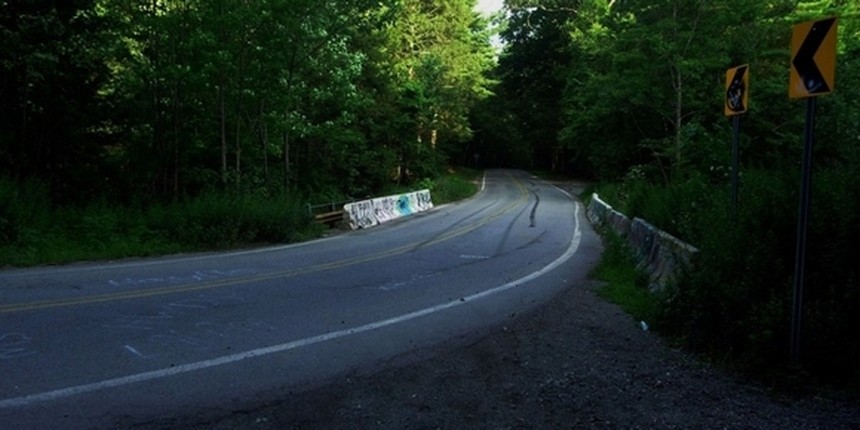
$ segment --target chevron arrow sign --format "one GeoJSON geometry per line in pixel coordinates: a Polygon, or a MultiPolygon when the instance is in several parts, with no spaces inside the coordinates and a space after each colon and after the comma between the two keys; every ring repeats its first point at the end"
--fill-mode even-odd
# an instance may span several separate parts
{"type": "Polygon", "coordinates": [[[724,110],[725,116],[732,116],[744,113],[748,110],[748,106],[749,94],[748,90],[749,84],[749,65],[743,65],[727,70],[726,75],[726,99],[724,110]]]}
{"type": "Polygon", "coordinates": [[[789,91],[790,98],[808,98],[831,93],[834,88],[835,78],[837,28],[837,17],[814,21],[805,22],[794,26],[792,36],[792,54],[789,91]]]}

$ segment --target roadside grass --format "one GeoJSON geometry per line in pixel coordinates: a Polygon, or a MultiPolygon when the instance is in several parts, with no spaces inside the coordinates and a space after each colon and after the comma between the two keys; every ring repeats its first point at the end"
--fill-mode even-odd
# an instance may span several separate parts
{"type": "Polygon", "coordinates": [[[607,282],[597,294],[620,306],[638,320],[644,320],[670,342],[724,369],[757,380],[779,392],[847,391],[850,398],[860,396],[860,346],[853,328],[860,325],[860,291],[849,255],[857,255],[857,221],[849,215],[857,205],[856,195],[844,192],[854,188],[851,176],[842,172],[823,171],[815,191],[828,203],[814,207],[809,242],[811,251],[807,253],[807,278],[817,286],[804,297],[804,343],[800,367],[788,357],[792,305],[791,286],[795,247],[796,222],[792,215],[796,201],[792,196],[795,178],[763,170],[747,169],[743,179],[744,194],[757,198],[743,200],[736,215],[732,216],[719,176],[690,175],[669,185],[662,185],[635,178],[616,183],[604,183],[595,188],[603,199],[629,217],[637,216],[697,247],[699,251],[692,269],[681,274],[676,285],[663,295],[649,293],[619,245],[619,239],[610,232],[603,232],[607,252],[592,276],[607,282]]]}
{"type": "Polygon", "coordinates": [[[436,180],[431,182],[430,187],[434,204],[442,204],[465,199],[470,197],[476,193],[482,172],[477,170],[464,168],[450,169],[446,173],[436,180]]]}
{"type": "MultiPolygon", "coordinates": [[[[326,228],[314,223],[307,211],[306,199],[300,196],[271,197],[254,194],[211,192],[186,201],[146,206],[128,206],[99,202],[82,207],[52,207],[47,187],[37,183],[16,184],[7,180],[0,180],[0,267],[17,267],[164,255],[185,252],[201,252],[305,241],[321,236],[326,228]]],[[[476,183],[482,172],[469,169],[451,169],[435,180],[426,179],[399,193],[425,188],[431,189],[434,203],[441,204],[470,197],[477,191],[476,183]]]]}
{"type": "Polygon", "coordinates": [[[637,269],[632,256],[632,252],[620,236],[609,230],[603,232],[605,243],[605,249],[600,261],[591,273],[592,277],[606,283],[597,290],[598,296],[621,307],[628,314],[637,321],[643,321],[652,326],[658,323],[661,310],[661,304],[659,296],[652,293],[648,290],[648,276],[642,271],[637,269]]]}
{"type": "Polygon", "coordinates": [[[84,207],[50,207],[46,192],[44,196],[19,196],[14,200],[6,200],[0,210],[4,232],[0,237],[0,267],[9,266],[24,267],[28,266],[163,255],[184,252],[198,252],[255,246],[262,244],[297,242],[319,236],[319,227],[311,223],[303,202],[289,197],[269,198],[263,196],[210,193],[188,201],[142,207],[133,207],[102,203],[94,203],[84,207]],[[21,215],[37,207],[30,217],[21,215]]]}
{"type": "Polygon", "coordinates": [[[380,196],[400,194],[426,189],[431,191],[432,200],[435,205],[443,204],[461,200],[471,197],[478,191],[478,187],[483,171],[468,168],[456,167],[450,167],[441,175],[435,179],[426,178],[408,186],[392,186],[382,190],[380,196]]]}

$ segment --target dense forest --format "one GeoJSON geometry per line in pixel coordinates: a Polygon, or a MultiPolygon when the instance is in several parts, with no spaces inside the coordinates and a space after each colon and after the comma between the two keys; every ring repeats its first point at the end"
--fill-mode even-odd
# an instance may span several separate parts
{"type": "Polygon", "coordinates": [[[212,1],[132,0],[16,1],[3,1],[0,22],[2,34],[2,122],[0,169],[14,182],[35,177],[48,183],[55,201],[72,202],[95,198],[123,200],[139,196],[174,199],[193,196],[207,189],[364,193],[393,178],[403,181],[433,176],[445,149],[470,138],[468,114],[473,102],[489,93],[486,72],[494,61],[483,21],[473,11],[474,1],[265,0],[252,2],[237,0],[212,1]]]}
{"type": "Polygon", "coordinates": [[[305,204],[363,198],[399,186],[432,185],[471,136],[469,113],[474,103],[490,94],[487,73],[495,63],[486,20],[473,11],[475,0],[439,1],[383,0],[216,0],[14,0],[0,2],[0,245],[0,262],[17,265],[299,240],[310,235],[305,204]]]}
{"type": "Polygon", "coordinates": [[[642,217],[701,249],[694,267],[665,298],[656,326],[688,347],[730,360],[759,373],[786,363],[805,103],[788,97],[791,28],[801,21],[839,16],[835,91],[818,102],[802,363],[818,377],[860,385],[860,347],[853,332],[860,324],[860,279],[851,257],[860,255],[860,4],[854,0],[506,0],[504,12],[489,18],[474,12],[475,0],[0,0],[0,265],[73,260],[63,249],[94,249],[85,258],[188,250],[183,243],[214,247],[300,239],[307,203],[373,195],[397,186],[432,185],[451,166],[525,168],[589,179],[609,202],[631,216],[642,217]],[[726,69],[743,64],[751,66],[750,109],[742,118],[740,202],[736,215],[729,210],[731,121],[723,115],[726,69]],[[500,46],[491,44],[492,33],[499,32],[500,46]]]}
{"type": "Polygon", "coordinates": [[[600,196],[629,216],[640,216],[701,250],[692,268],[663,299],[654,324],[678,343],[774,381],[789,380],[781,370],[793,368],[788,356],[806,102],[788,98],[792,29],[795,24],[834,16],[839,18],[835,92],[817,99],[811,216],[807,245],[804,305],[800,363],[818,377],[860,387],[860,348],[855,329],[860,326],[860,278],[852,256],[860,255],[860,3],[855,1],[741,0],[507,0],[501,35],[506,45],[493,72],[493,95],[481,101],[473,113],[475,136],[472,145],[490,163],[566,173],[595,180],[600,196]],[[749,110],[741,119],[739,200],[737,214],[730,211],[732,121],[724,116],[726,70],[747,63],[751,74],[749,110]]]}

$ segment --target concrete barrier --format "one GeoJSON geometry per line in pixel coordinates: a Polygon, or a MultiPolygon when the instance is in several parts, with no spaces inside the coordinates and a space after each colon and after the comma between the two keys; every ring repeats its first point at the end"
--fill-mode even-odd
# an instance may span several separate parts
{"type": "Polygon", "coordinates": [[[615,232],[624,237],[629,234],[631,226],[631,221],[623,214],[615,210],[609,205],[601,200],[595,192],[587,209],[587,214],[593,223],[602,226],[611,227],[615,232]]]}
{"type": "Polygon", "coordinates": [[[353,230],[361,228],[369,228],[393,220],[431,209],[433,205],[429,189],[420,191],[365,200],[344,205],[344,209],[350,225],[353,230]]]}
{"type": "Polygon", "coordinates": [[[681,270],[689,265],[694,255],[698,252],[696,248],[653,226],[644,220],[637,218],[631,220],[600,199],[595,192],[587,209],[587,214],[592,223],[601,227],[610,228],[622,237],[626,239],[634,254],[638,267],[648,274],[651,282],[650,287],[651,291],[660,291],[679,276],[681,270]]]}

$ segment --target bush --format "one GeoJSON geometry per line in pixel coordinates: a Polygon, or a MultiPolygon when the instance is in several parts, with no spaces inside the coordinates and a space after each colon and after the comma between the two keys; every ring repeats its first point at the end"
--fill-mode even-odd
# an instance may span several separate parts
{"type": "MultiPolygon", "coordinates": [[[[711,185],[706,177],[692,176],[669,186],[656,186],[639,179],[600,188],[598,192],[628,215],[639,216],[693,244],[700,250],[693,269],[683,275],[670,300],[663,304],[661,327],[691,349],[729,360],[738,368],[761,375],[772,375],[775,369],[787,369],[796,242],[799,174],[785,170],[748,170],[743,174],[738,213],[734,218],[730,212],[727,187],[711,185]]],[[[813,374],[830,381],[860,385],[860,348],[853,330],[860,325],[860,285],[852,256],[860,255],[860,181],[851,169],[834,169],[817,170],[814,183],[811,221],[808,236],[802,342],[804,367],[813,374]]]]}
{"type": "Polygon", "coordinates": [[[48,186],[42,182],[34,181],[27,181],[20,184],[5,178],[0,178],[0,246],[7,246],[15,244],[21,240],[23,231],[45,228],[49,222],[47,215],[50,213],[51,207],[48,186]]]}
{"type": "Polygon", "coordinates": [[[603,232],[606,246],[600,262],[590,275],[607,283],[598,290],[598,295],[616,304],[638,321],[645,321],[649,324],[657,324],[660,311],[660,302],[658,297],[648,290],[649,280],[647,274],[637,268],[631,251],[622,238],[609,229],[603,232]]]}
{"type": "Polygon", "coordinates": [[[428,188],[431,190],[434,203],[441,204],[464,199],[473,196],[477,189],[476,182],[479,176],[479,172],[469,169],[462,169],[455,171],[449,171],[449,173],[438,178],[435,182],[427,180],[425,183],[418,183],[418,188],[428,188]]]}
{"type": "Polygon", "coordinates": [[[699,238],[701,231],[699,227],[701,220],[711,217],[715,210],[722,211],[726,210],[729,203],[728,189],[722,189],[713,185],[710,179],[703,175],[693,174],[668,186],[655,184],[638,175],[630,175],[620,184],[601,185],[598,190],[599,194],[604,197],[618,210],[630,217],[639,217],[667,232],[686,241],[695,243],[699,238]]]}
{"type": "Polygon", "coordinates": [[[285,196],[273,198],[257,195],[209,193],[188,201],[145,208],[128,207],[104,202],[93,203],[84,207],[50,208],[47,188],[34,184],[17,185],[10,181],[0,181],[0,261],[6,265],[29,265],[136,256],[145,256],[178,252],[217,249],[263,243],[282,243],[311,238],[316,232],[311,223],[302,199],[285,196]]]}
{"type": "Polygon", "coordinates": [[[295,199],[285,196],[273,198],[251,195],[247,196],[218,193],[209,193],[195,199],[151,210],[149,215],[150,227],[168,237],[174,237],[180,242],[192,247],[221,248],[258,243],[279,243],[297,240],[308,229],[309,219],[303,200],[295,199]]]}

